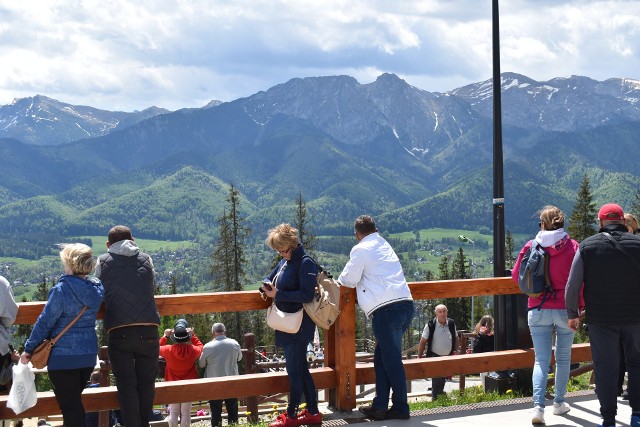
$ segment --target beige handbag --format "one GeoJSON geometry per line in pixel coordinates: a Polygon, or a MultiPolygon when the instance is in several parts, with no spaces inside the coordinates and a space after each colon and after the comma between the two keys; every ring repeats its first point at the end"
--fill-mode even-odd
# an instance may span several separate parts
{"type": "MultiPolygon", "coordinates": [[[[302,322],[304,310],[301,309],[294,313],[290,313],[284,312],[278,309],[274,300],[271,305],[267,310],[266,318],[268,326],[272,329],[291,334],[296,334],[299,330],[302,322]]],[[[283,263],[278,272],[275,276],[273,282],[273,286],[275,287],[278,279],[287,264],[283,263]]]]}
{"type": "Polygon", "coordinates": [[[304,309],[301,309],[294,313],[290,313],[284,312],[278,309],[274,301],[271,306],[267,310],[267,315],[266,317],[268,326],[273,329],[287,333],[294,334],[298,332],[302,322],[304,309]]]}

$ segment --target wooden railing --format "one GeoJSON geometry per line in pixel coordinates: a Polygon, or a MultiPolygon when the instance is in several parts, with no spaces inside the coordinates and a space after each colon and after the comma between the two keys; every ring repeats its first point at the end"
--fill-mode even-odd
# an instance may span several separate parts
{"type": "MultiPolygon", "coordinates": [[[[337,411],[350,411],[356,407],[356,385],[375,383],[375,372],[372,363],[355,364],[355,306],[356,294],[354,289],[343,288],[341,292],[341,314],[334,325],[325,335],[325,366],[311,370],[317,389],[335,389],[331,399],[337,411]]],[[[243,398],[252,396],[287,392],[289,386],[286,372],[269,372],[228,377],[156,383],[155,404],[222,399],[233,397],[243,398]]],[[[479,354],[465,354],[446,357],[405,360],[404,365],[407,379],[413,379],[449,376],[489,371],[519,369],[533,366],[534,354],[533,349],[519,349],[479,354]]],[[[266,309],[269,303],[262,300],[257,291],[212,293],[157,296],[156,301],[161,315],[244,311],[266,309]]],[[[413,282],[409,284],[414,300],[493,295],[519,294],[518,286],[509,278],[482,278],[477,279],[424,282],[413,282]]],[[[87,411],[102,411],[119,407],[114,386],[88,389],[83,392],[83,402],[87,411]]],[[[52,392],[39,392],[37,405],[19,416],[26,417],[60,414],[60,410],[52,392]]],[[[44,307],[44,302],[20,303],[16,324],[33,324],[44,307]]],[[[572,362],[583,362],[592,360],[589,344],[573,345],[572,362]]],[[[0,419],[15,418],[14,413],[6,407],[6,396],[0,396],[0,419]]],[[[99,319],[104,314],[100,310],[99,319]]]]}

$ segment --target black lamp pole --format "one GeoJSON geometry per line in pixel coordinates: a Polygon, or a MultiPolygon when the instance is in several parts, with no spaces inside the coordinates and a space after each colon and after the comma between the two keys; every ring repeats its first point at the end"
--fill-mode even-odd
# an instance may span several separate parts
{"type": "MultiPolygon", "coordinates": [[[[499,30],[499,15],[498,0],[492,0],[492,31],[493,53],[493,255],[494,277],[503,277],[505,273],[505,259],[504,255],[505,245],[504,213],[503,153],[502,148],[502,120],[501,91],[500,58],[499,43],[500,39],[499,30]]],[[[496,295],[494,299],[495,329],[495,350],[507,350],[507,326],[506,299],[505,295],[496,295]]]]}

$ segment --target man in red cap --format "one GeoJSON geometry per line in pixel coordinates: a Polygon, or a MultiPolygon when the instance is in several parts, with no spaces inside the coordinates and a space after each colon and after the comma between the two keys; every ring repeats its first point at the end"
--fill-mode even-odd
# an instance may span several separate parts
{"type": "Polygon", "coordinates": [[[602,206],[598,214],[600,228],[599,233],[582,241],[573,261],[565,293],[569,328],[577,330],[579,323],[578,302],[581,288],[583,288],[586,311],[586,322],[589,326],[589,336],[596,377],[596,391],[601,407],[600,411],[603,418],[602,427],[616,426],[618,378],[620,364],[620,342],[623,348],[627,364],[629,401],[632,411],[630,427],[640,427],[640,237],[628,232],[622,208],[616,204],[610,203],[602,206]]]}

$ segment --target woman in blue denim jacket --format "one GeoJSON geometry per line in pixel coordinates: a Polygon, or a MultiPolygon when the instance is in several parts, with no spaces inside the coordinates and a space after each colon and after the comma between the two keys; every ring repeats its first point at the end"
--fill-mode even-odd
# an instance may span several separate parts
{"type": "MultiPolygon", "coordinates": [[[[290,313],[294,313],[303,308],[303,303],[312,301],[315,291],[318,269],[316,263],[307,255],[302,245],[298,243],[298,230],[288,224],[281,224],[270,231],[265,243],[283,258],[263,282],[262,291],[269,297],[273,298],[279,310],[290,313]]],[[[299,331],[292,334],[276,330],[276,345],[283,347],[290,386],[287,411],[277,417],[268,427],[287,427],[303,425],[321,425],[323,415],[319,413],[315,385],[310,373],[306,358],[307,344],[312,341],[315,330],[315,325],[311,318],[303,311],[303,319],[299,331]],[[298,407],[303,393],[308,407],[298,414],[298,407]]]]}
{"type": "Polygon", "coordinates": [[[52,349],[48,363],[48,373],[52,383],[54,393],[62,412],[64,425],[81,427],[85,426],[85,413],[80,396],[97,362],[98,343],[95,328],[96,315],[104,298],[104,288],[98,279],[86,277],[94,270],[95,262],[90,246],[78,243],[61,245],[60,255],[64,268],[64,274],[50,291],[46,305],[37,320],[30,336],[26,343],[21,358],[21,363],[28,363],[35,348],[47,338],[55,338],[80,312],[86,306],[84,313],[58,341],[52,349]]]}

